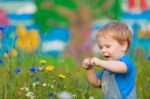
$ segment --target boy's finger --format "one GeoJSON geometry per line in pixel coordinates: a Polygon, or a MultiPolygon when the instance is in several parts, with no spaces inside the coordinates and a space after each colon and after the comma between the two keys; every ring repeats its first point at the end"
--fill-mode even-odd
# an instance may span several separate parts
{"type": "Polygon", "coordinates": [[[90,59],[89,61],[90,65],[94,65],[94,63],[93,59],[90,59]]]}

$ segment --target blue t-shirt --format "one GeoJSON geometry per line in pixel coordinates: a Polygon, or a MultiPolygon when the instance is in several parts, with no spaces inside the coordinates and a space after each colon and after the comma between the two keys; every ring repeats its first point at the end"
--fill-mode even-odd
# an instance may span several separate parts
{"type": "MultiPolygon", "coordinates": [[[[121,73],[114,73],[114,76],[118,86],[120,92],[122,97],[124,98],[122,99],[125,99],[127,97],[134,86],[135,82],[135,75],[136,77],[135,68],[133,62],[125,55],[117,60],[124,62],[126,64],[127,68],[127,72],[123,74],[121,73]]],[[[100,70],[97,74],[98,79],[100,79],[101,80],[103,72],[103,70],[100,70]]]]}

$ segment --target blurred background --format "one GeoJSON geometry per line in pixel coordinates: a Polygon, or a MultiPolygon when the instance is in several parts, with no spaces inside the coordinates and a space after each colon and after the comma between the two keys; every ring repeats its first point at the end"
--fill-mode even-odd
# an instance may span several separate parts
{"type": "Polygon", "coordinates": [[[103,25],[112,20],[119,20],[125,22],[130,28],[133,34],[133,42],[129,51],[129,56],[133,58],[136,57],[143,56],[147,59],[150,55],[150,0],[66,0],[8,0],[0,0],[0,53],[2,57],[3,53],[8,51],[11,49],[15,49],[20,50],[28,54],[33,53],[39,53],[46,56],[52,56],[56,57],[65,56],[70,56],[76,60],[80,62],[83,58],[88,56],[97,55],[98,49],[95,38],[95,32],[103,25]]]}
{"type": "MultiPolygon", "coordinates": [[[[150,97],[150,35],[150,0],[0,0],[0,71],[1,75],[0,84],[0,99],[57,99],[63,95],[70,97],[69,99],[101,99],[99,88],[94,88],[87,82],[85,70],[81,67],[83,58],[96,56],[99,57],[98,54],[99,49],[96,43],[95,34],[98,29],[102,26],[108,22],[112,20],[119,20],[124,22],[128,25],[132,32],[132,43],[130,48],[128,51],[128,56],[134,61],[136,68],[136,84],[138,99],[149,99],[150,97]]],[[[102,68],[94,68],[95,72],[102,68]]]]}

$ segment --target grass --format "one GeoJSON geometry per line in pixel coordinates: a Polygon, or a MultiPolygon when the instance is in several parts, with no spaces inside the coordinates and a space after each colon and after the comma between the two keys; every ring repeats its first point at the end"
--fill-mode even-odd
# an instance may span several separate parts
{"type": "MultiPolygon", "coordinates": [[[[98,99],[101,97],[100,90],[100,89],[94,87],[88,84],[84,69],[81,68],[81,66],[77,65],[75,61],[69,57],[60,58],[46,57],[37,54],[27,55],[23,54],[25,55],[18,55],[17,57],[9,58],[6,59],[2,58],[3,62],[3,63],[0,64],[0,71],[1,75],[0,84],[0,98],[3,99],[28,99],[26,98],[33,99],[50,99],[48,98],[56,99],[58,98],[61,92],[65,92],[69,94],[74,98],[72,99],[87,99],[90,97],[94,97],[94,99],[98,99]],[[52,66],[55,68],[52,70],[44,70],[32,72],[30,71],[31,67],[38,67],[44,66],[46,67],[47,65],[52,66]],[[41,65],[39,62],[40,60],[44,60],[48,61],[46,63],[41,65]],[[19,72],[15,72],[16,68],[20,67],[21,71],[19,72]],[[65,77],[59,77],[59,74],[61,74],[65,77]]],[[[137,89],[138,99],[148,99],[150,96],[149,91],[150,93],[150,71],[149,73],[150,67],[150,61],[146,60],[142,57],[137,60],[134,61],[136,66],[136,74],[137,72],[136,85],[137,89]]]]}
{"type": "Polygon", "coordinates": [[[25,55],[23,56],[6,59],[2,60],[4,61],[0,66],[0,71],[2,75],[0,81],[1,85],[0,86],[0,98],[5,99],[15,99],[19,97],[19,99],[26,99],[27,97],[37,99],[47,99],[51,97],[55,99],[57,99],[59,94],[59,93],[64,92],[70,93],[73,97],[73,98],[78,99],[82,97],[82,99],[86,99],[91,96],[92,96],[98,99],[99,95],[95,95],[99,93],[100,92],[95,93],[95,89],[91,86],[88,83],[85,76],[84,70],[79,67],[72,59],[67,57],[62,59],[62,58],[43,57],[36,55],[25,55]],[[44,65],[45,67],[49,65],[54,67],[54,69],[50,71],[45,70],[34,72],[30,72],[31,67],[41,67],[41,64],[38,62],[43,59],[47,61],[44,65]],[[19,67],[21,70],[21,72],[15,72],[15,69],[19,67]],[[61,74],[66,77],[64,78],[60,78],[59,75],[61,74]]]}

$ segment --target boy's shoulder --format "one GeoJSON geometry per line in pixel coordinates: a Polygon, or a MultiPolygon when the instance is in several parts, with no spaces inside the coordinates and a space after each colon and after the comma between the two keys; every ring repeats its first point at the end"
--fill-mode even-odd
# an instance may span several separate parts
{"type": "Polygon", "coordinates": [[[127,56],[125,55],[120,58],[118,60],[125,63],[127,67],[127,72],[129,72],[129,71],[134,69],[134,64],[130,58],[127,56]]]}
{"type": "Polygon", "coordinates": [[[124,62],[128,62],[132,63],[132,60],[127,56],[125,55],[121,57],[117,60],[124,62]]]}

